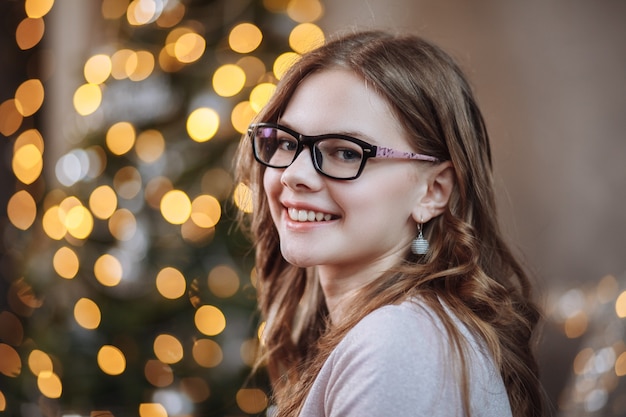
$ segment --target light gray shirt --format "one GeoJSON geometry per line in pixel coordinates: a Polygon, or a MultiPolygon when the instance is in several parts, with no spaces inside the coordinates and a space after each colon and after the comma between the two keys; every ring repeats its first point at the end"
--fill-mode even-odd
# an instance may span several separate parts
{"type": "MultiPolygon", "coordinates": [[[[463,416],[461,389],[460,366],[454,359],[452,347],[440,319],[417,300],[395,305],[385,306],[369,314],[347,333],[328,358],[317,377],[302,408],[300,417],[381,417],[385,416],[444,417],[463,416]]],[[[468,342],[467,357],[470,386],[470,404],[472,417],[511,417],[510,406],[503,382],[486,348],[474,338],[462,323],[452,315],[455,324],[468,342]]]]}

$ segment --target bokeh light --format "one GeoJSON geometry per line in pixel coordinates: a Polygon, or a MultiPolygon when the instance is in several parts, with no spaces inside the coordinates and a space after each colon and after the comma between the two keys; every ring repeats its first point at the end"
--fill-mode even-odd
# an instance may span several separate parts
{"type": "Polygon", "coordinates": [[[208,287],[214,295],[220,298],[225,298],[232,297],[238,291],[240,283],[238,275],[231,267],[224,265],[218,265],[211,270],[208,277],[208,287]]]}
{"type": "Polygon", "coordinates": [[[252,193],[249,187],[242,183],[239,183],[236,187],[234,191],[233,198],[236,205],[240,210],[246,213],[252,213],[253,209],[252,197],[252,193]]]}
{"type": "Polygon", "coordinates": [[[156,285],[157,289],[162,296],[168,299],[176,299],[181,297],[184,295],[186,288],[186,282],[182,273],[177,269],[173,267],[165,267],[158,272],[156,279],[156,285]]]}
{"type": "Polygon", "coordinates": [[[48,371],[44,371],[39,373],[37,377],[37,385],[40,391],[44,396],[48,398],[55,399],[60,398],[62,393],[62,383],[58,375],[53,372],[48,371]]]}
{"type": "Polygon", "coordinates": [[[174,381],[174,375],[171,367],[158,360],[152,360],[147,360],[144,370],[144,374],[146,378],[153,386],[160,387],[165,387],[171,385],[174,381]]]}
{"type": "Polygon", "coordinates": [[[268,399],[266,394],[262,390],[254,388],[242,388],[237,392],[236,397],[237,404],[240,409],[245,412],[249,414],[256,414],[262,411],[267,407],[268,403],[268,399]]]}
{"type": "Polygon", "coordinates": [[[214,89],[217,94],[223,97],[230,97],[239,93],[245,85],[246,76],[244,70],[239,66],[231,64],[227,64],[218,68],[213,75],[212,83],[214,89]]]}
{"type": "Polygon", "coordinates": [[[22,123],[23,117],[18,110],[14,99],[10,99],[5,101],[0,104],[0,134],[8,137],[13,134],[18,130],[22,123]]]}
{"type": "Polygon", "coordinates": [[[41,18],[45,16],[52,8],[54,4],[54,0],[25,0],[24,6],[27,16],[31,18],[41,18]]]}
{"type": "Polygon", "coordinates": [[[118,155],[122,155],[131,150],[135,142],[136,136],[134,126],[128,122],[119,122],[112,125],[107,132],[106,137],[106,145],[113,154],[118,155]]]}
{"type": "Polygon", "coordinates": [[[17,89],[15,95],[15,103],[16,107],[22,116],[27,117],[32,115],[37,112],[43,103],[44,99],[44,87],[40,80],[36,79],[31,79],[23,82],[17,89]]]}
{"type": "Polygon", "coordinates": [[[139,405],[139,417],[168,417],[167,411],[162,404],[156,403],[143,403],[139,405]]]}
{"type": "Polygon", "coordinates": [[[111,74],[112,64],[110,57],[104,54],[99,54],[93,56],[88,59],[84,66],[84,77],[89,84],[102,84],[108,79],[111,74]]]}
{"type": "Polygon", "coordinates": [[[36,376],[43,372],[53,372],[53,364],[52,360],[50,356],[44,352],[38,349],[33,349],[29,355],[27,361],[30,371],[36,376]]]}
{"type": "Polygon", "coordinates": [[[210,305],[202,305],[196,312],[194,319],[195,325],[200,332],[208,336],[215,336],[221,333],[226,326],[226,320],[224,315],[221,310],[214,306],[210,305]]]}
{"type": "Polygon", "coordinates": [[[231,114],[231,122],[236,131],[243,134],[247,131],[248,127],[257,113],[253,109],[249,101],[243,101],[234,106],[233,110],[231,114]]]}
{"type": "Polygon", "coordinates": [[[255,25],[251,23],[241,23],[234,27],[230,32],[228,40],[229,41],[229,45],[233,51],[240,53],[249,53],[258,48],[262,41],[263,36],[261,30],[255,25]]]}
{"type": "Polygon", "coordinates": [[[289,44],[292,49],[299,54],[303,54],[313,49],[322,45],[324,41],[324,35],[322,30],[316,25],[312,23],[301,23],[292,30],[289,36],[289,44]]]}
{"type": "Polygon", "coordinates": [[[192,208],[191,201],[185,192],[181,190],[170,190],[163,197],[160,205],[161,213],[167,221],[173,224],[182,224],[190,217],[192,208]]]}
{"type": "Polygon", "coordinates": [[[200,195],[193,200],[191,207],[191,212],[190,216],[193,222],[198,226],[202,228],[212,228],[218,223],[221,217],[221,207],[219,201],[214,196],[208,195],[200,195]]]}
{"type": "Polygon", "coordinates": [[[15,151],[12,162],[12,168],[15,175],[19,180],[25,184],[31,184],[38,179],[43,169],[43,157],[39,149],[34,144],[26,144],[15,151]]]}
{"type": "Polygon", "coordinates": [[[88,83],[80,86],[74,94],[73,103],[74,107],[78,114],[85,116],[93,113],[100,107],[102,100],[102,91],[98,85],[88,83]]]}
{"type": "Polygon", "coordinates": [[[183,356],[183,346],[177,338],[169,334],[161,334],[156,337],[153,346],[155,356],[162,362],[168,364],[173,364],[182,360],[183,356]]]}
{"type": "Polygon", "coordinates": [[[117,208],[117,195],[111,187],[107,185],[101,185],[93,190],[89,198],[89,207],[94,216],[100,219],[107,219],[111,217],[117,208]]]}
{"type": "Polygon", "coordinates": [[[0,373],[6,376],[11,377],[17,377],[21,373],[22,363],[19,355],[17,351],[12,347],[4,343],[0,343],[0,373]]]}
{"type": "Polygon", "coordinates": [[[37,207],[34,199],[31,194],[24,190],[20,190],[11,197],[7,205],[7,217],[12,224],[19,229],[26,230],[31,227],[35,220],[37,212],[37,207]]]}
{"type": "Polygon", "coordinates": [[[174,56],[181,62],[187,64],[197,61],[204,54],[206,47],[206,42],[204,38],[198,34],[193,32],[189,32],[182,35],[178,38],[174,45],[174,56]]]}
{"type": "Polygon", "coordinates": [[[287,7],[287,13],[290,18],[297,22],[312,22],[318,20],[323,14],[323,6],[319,0],[289,0],[287,7]]]}
{"type": "Polygon", "coordinates": [[[27,50],[33,48],[40,42],[44,35],[45,29],[45,24],[43,18],[24,18],[19,24],[16,30],[16,42],[19,48],[23,50],[27,50]]]}
{"type": "Polygon", "coordinates": [[[145,163],[152,163],[158,160],[163,155],[165,148],[165,140],[162,133],[155,129],[149,129],[140,133],[136,138],[135,149],[138,157],[145,163]]]}
{"type": "Polygon", "coordinates": [[[93,300],[86,298],[81,298],[76,303],[74,307],[74,317],[77,323],[83,328],[92,330],[99,327],[101,320],[101,312],[99,307],[93,300]]]}
{"type": "Polygon", "coordinates": [[[109,345],[104,345],[99,350],[97,354],[97,362],[101,370],[105,373],[111,375],[120,375],[126,370],[126,358],[120,349],[115,346],[109,345]]]}
{"type": "Polygon", "coordinates": [[[53,260],[53,265],[54,269],[62,278],[69,279],[73,279],[77,274],[79,269],[80,263],[79,259],[76,253],[70,248],[65,246],[58,249],[54,255],[53,260]]]}
{"type": "Polygon", "coordinates": [[[218,366],[223,361],[223,353],[219,344],[212,340],[208,339],[197,339],[194,343],[192,350],[192,355],[196,363],[202,367],[211,368],[218,366]]]}
{"type": "Polygon", "coordinates": [[[276,88],[276,85],[271,83],[261,83],[254,87],[250,94],[250,104],[254,112],[258,113],[265,105],[269,100],[273,94],[276,88]]]}
{"type": "Polygon", "coordinates": [[[122,279],[123,273],[122,265],[118,259],[112,255],[108,254],[104,254],[96,260],[94,267],[94,273],[97,280],[103,285],[109,287],[118,285],[122,279]]]}
{"type": "Polygon", "coordinates": [[[199,142],[204,142],[213,138],[217,132],[219,127],[219,116],[217,112],[210,108],[203,107],[195,110],[190,114],[187,120],[187,131],[192,140],[199,142]]]}

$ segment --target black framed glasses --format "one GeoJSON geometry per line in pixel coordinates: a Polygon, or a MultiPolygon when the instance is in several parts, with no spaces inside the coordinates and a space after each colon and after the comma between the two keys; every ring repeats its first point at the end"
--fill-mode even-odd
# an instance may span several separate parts
{"type": "Polygon", "coordinates": [[[282,125],[271,123],[259,123],[250,125],[248,132],[252,145],[255,159],[260,163],[268,167],[277,168],[286,168],[291,165],[306,146],[311,150],[311,156],[314,167],[321,174],[332,179],[347,180],[352,180],[359,177],[368,159],[373,158],[380,158],[418,160],[432,162],[439,162],[438,158],[421,154],[396,150],[385,147],[372,145],[362,140],[350,136],[339,134],[328,134],[313,136],[306,136],[282,125]]]}

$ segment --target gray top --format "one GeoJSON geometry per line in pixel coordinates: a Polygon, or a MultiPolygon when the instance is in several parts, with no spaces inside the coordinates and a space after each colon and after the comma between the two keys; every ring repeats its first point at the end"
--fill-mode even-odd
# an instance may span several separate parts
{"type": "MultiPolygon", "coordinates": [[[[440,319],[417,300],[401,304],[385,306],[369,314],[350,330],[329,357],[315,380],[301,411],[300,417],[381,417],[385,416],[446,417],[463,416],[459,371],[451,354],[452,350],[440,319]]],[[[471,412],[473,417],[511,417],[510,406],[503,382],[486,348],[474,338],[459,320],[451,316],[468,343],[467,358],[469,372],[471,412]]]]}

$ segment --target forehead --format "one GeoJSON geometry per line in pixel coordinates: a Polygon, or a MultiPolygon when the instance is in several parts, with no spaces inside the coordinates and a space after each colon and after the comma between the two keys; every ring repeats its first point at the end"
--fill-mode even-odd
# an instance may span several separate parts
{"type": "Polygon", "coordinates": [[[361,78],[351,71],[344,69],[336,68],[323,70],[310,75],[301,82],[285,109],[280,122],[306,135],[315,135],[327,133],[345,133],[385,146],[407,146],[406,135],[398,122],[386,100],[361,78]]]}

